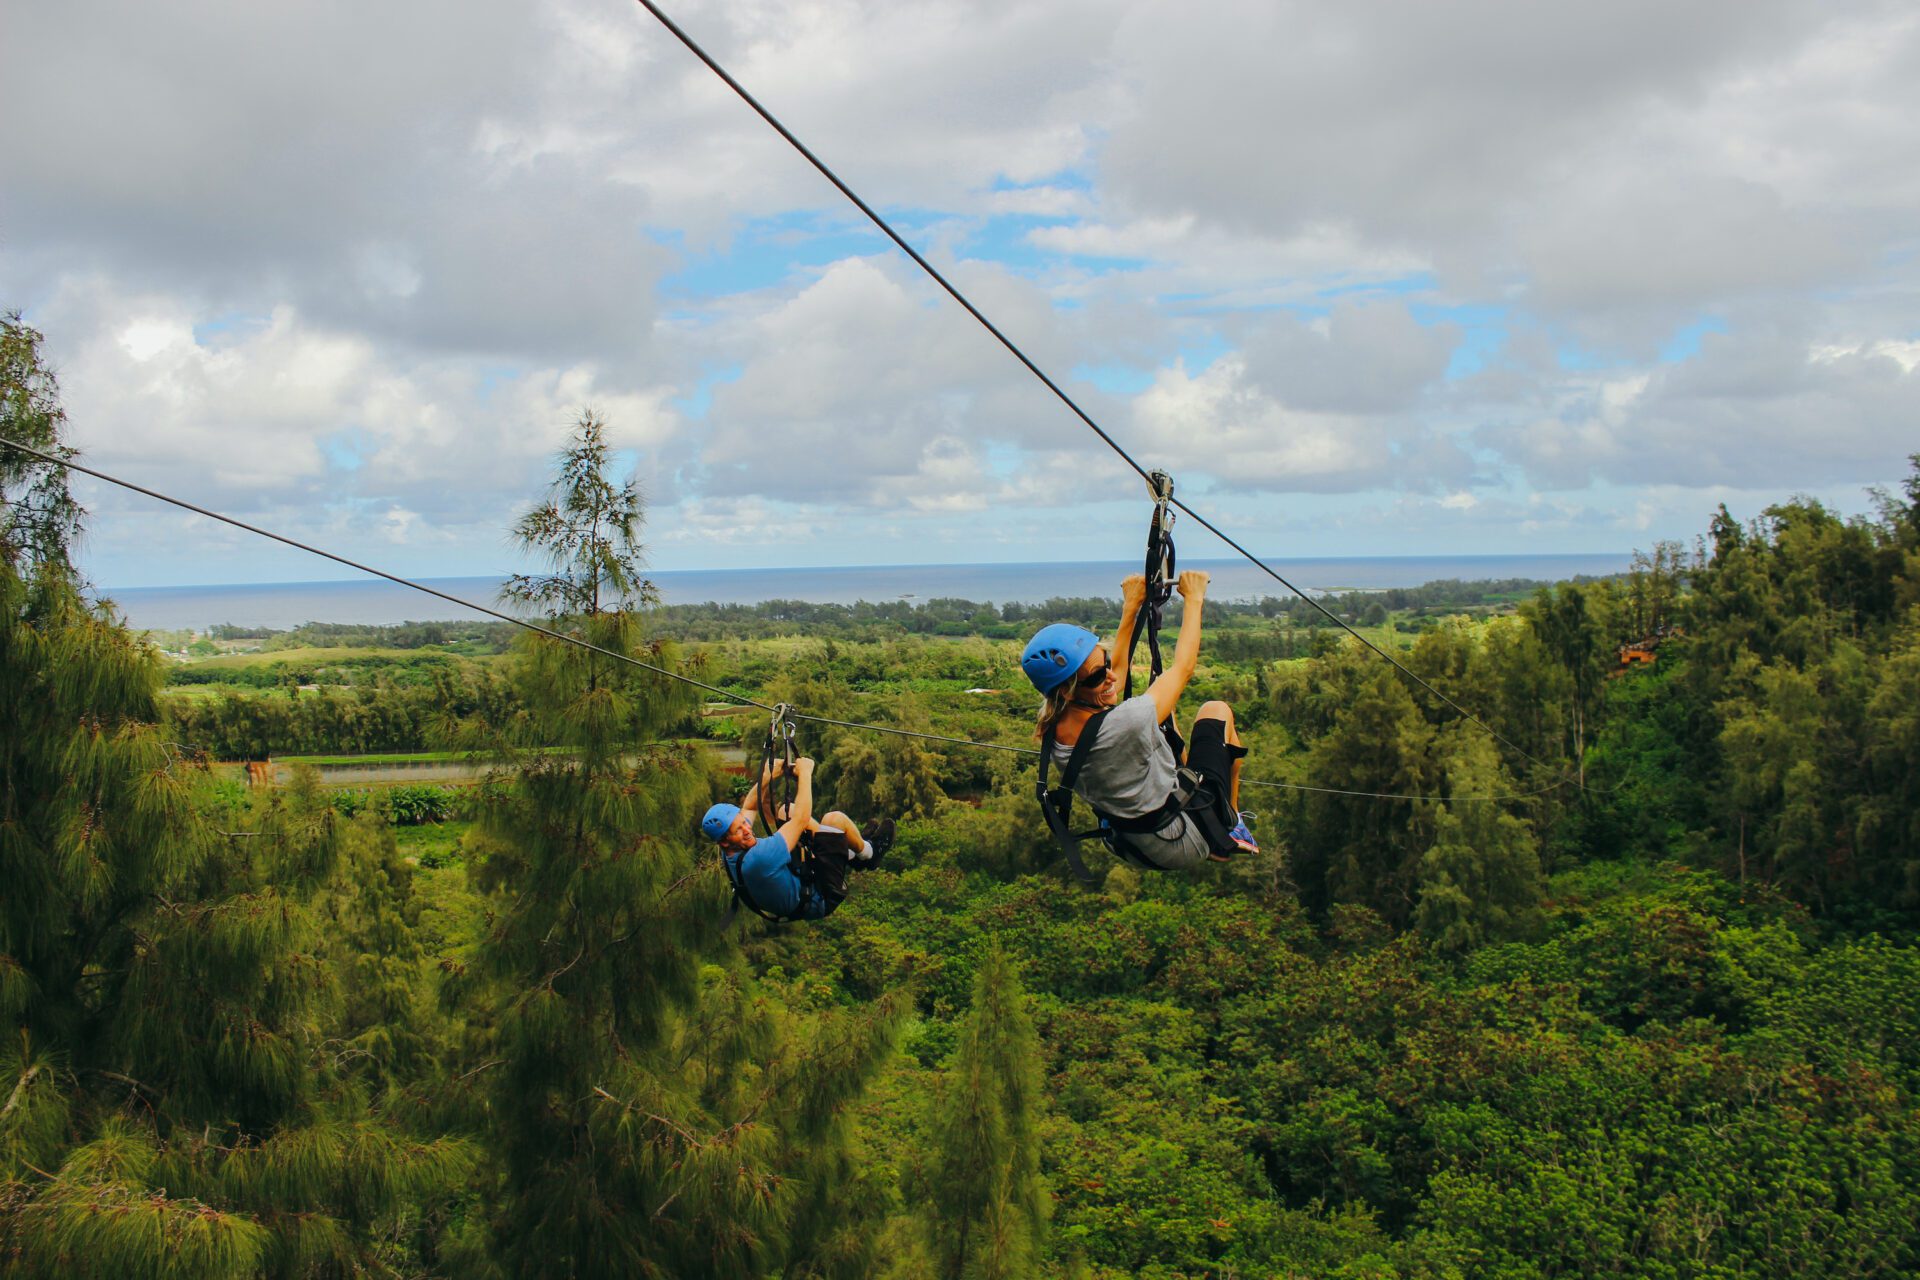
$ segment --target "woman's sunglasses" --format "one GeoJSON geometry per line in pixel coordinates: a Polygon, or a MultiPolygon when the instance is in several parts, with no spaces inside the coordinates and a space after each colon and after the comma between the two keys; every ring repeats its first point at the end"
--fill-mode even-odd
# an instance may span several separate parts
{"type": "Polygon", "coordinates": [[[1111,663],[1102,665],[1079,680],[1078,684],[1082,687],[1089,687],[1103,684],[1108,680],[1111,670],[1111,663]]]}

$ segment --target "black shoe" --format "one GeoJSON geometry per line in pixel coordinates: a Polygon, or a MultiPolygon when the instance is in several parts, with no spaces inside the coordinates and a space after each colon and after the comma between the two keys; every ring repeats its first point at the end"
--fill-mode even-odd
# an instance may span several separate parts
{"type": "Polygon", "coordinates": [[[886,854],[893,846],[895,835],[895,823],[890,819],[882,819],[875,824],[873,832],[865,837],[866,847],[864,858],[848,862],[851,868],[864,871],[877,868],[886,854]]]}

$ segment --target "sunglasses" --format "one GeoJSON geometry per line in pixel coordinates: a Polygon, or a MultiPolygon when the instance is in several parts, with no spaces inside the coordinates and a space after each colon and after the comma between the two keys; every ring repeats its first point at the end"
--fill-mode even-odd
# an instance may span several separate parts
{"type": "Polygon", "coordinates": [[[1102,665],[1079,680],[1078,684],[1082,687],[1088,687],[1103,684],[1108,680],[1111,670],[1111,663],[1102,665]]]}

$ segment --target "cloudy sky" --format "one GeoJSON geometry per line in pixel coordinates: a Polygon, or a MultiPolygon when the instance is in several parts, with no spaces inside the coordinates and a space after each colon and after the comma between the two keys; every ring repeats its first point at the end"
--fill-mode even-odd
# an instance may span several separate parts
{"type": "MultiPolygon", "coordinates": [[[[1238,0],[673,0],[669,11],[1145,462],[1172,470],[1186,498],[1259,551],[1278,556],[1617,551],[1695,534],[1722,500],[1743,516],[1794,492],[1860,511],[1864,486],[1897,482],[1920,438],[1920,11],[1905,0],[1613,0],[1605,4],[1238,0]]],[[[649,495],[654,568],[1129,558],[1146,514],[1139,480],[631,0],[66,0],[0,0],[0,302],[44,332],[77,442],[96,466],[406,573],[478,575],[516,567],[503,535],[583,408],[597,409],[649,495]]],[[[338,577],[328,566],[88,483],[90,572],[108,586],[338,577]]]]}

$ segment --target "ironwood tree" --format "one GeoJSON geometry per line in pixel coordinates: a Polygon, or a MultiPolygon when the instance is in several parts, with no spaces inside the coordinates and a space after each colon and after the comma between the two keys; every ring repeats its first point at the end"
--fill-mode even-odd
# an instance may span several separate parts
{"type": "Polygon", "coordinates": [[[1048,1193],[1040,1173],[1041,1064],[1038,1041],[1016,970],[1007,954],[997,947],[988,953],[975,978],[972,1006],[963,1025],[950,1074],[944,1112],[937,1133],[938,1154],[931,1175],[934,1257],[942,1280],[1011,1280],[1035,1274],[1048,1218],[1048,1193]]]}
{"type": "Polygon", "coordinates": [[[337,816],[305,785],[256,805],[220,799],[207,775],[159,730],[160,656],[85,594],[64,554],[80,513],[31,501],[23,509],[40,532],[0,540],[0,926],[0,1275],[61,1277],[286,1276],[358,1274],[402,1248],[402,1218],[416,1222],[467,1174],[466,1145],[413,1133],[394,1115],[385,1083],[333,1048],[352,1034],[323,919],[323,902],[339,921],[362,919],[337,816]]]}
{"type": "MultiPolygon", "coordinates": [[[[842,1114],[889,1047],[894,1022],[888,1007],[856,1015],[797,1011],[748,976],[725,932],[727,890],[710,845],[696,843],[696,816],[714,797],[699,750],[659,743],[666,729],[698,711],[691,687],[620,659],[531,633],[514,652],[515,714],[490,730],[511,764],[481,813],[482,883],[497,895],[498,921],[483,951],[493,999],[489,1136],[498,1157],[491,1184],[490,1266],[521,1277],[859,1275],[868,1272],[875,1233],[863,1231],[842,1114]]],[[[587,414],[560,458],[549,499],[516,528],[523,547],[547,563],[542,576],[516,578],[505,594],[545,610],[547,625],[602,649],[666,667],[675,655],[645,635],[639,490],[610,480],[603,422],[587,414]]]]}

